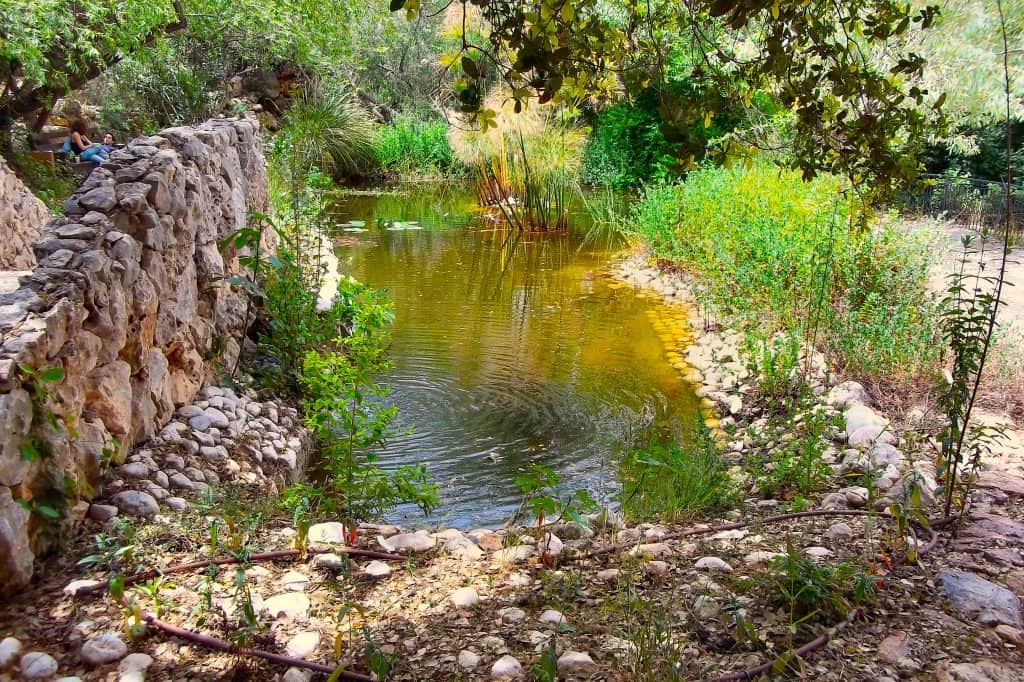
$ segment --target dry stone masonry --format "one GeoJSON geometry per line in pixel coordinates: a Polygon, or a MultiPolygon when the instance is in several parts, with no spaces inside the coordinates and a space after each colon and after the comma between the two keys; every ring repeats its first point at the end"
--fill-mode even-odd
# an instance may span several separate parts
{"type": "MultiPolygon", "coordinates": [[[[234,363],[245,316],[245,298],[222,279],[239,270],[237,253],[219,249],[220,241],[247,223],[248,212],[268,210],[266,170],[256,121],[224,119],[189,128],[175,128],[134,140],[95,170],[65,205],[65,216],[51,220],[34,246],[37,267],[19,278],[0,279],[0,593],[28,582],[35,554],[47,550],[50,533],[33,509],[43,504],[67,517],[83,512],[81,500],[91,498],[106,466],[120,464],[134,445],[150,439],[220,371],[234,363]],[[39,392],[49,385],[31,378],[20,366],[38,370],[61,367],[65,375],[46,399],[39,392]],[[57,428],[46,422],[52,410],[57,428]]],[[[143,507],[149,502],[139,494],[135,502],[143,507]]]]}
{"type": "Polygon", "coordinates": [[[48,209],[21,181],[9,167],[4,159],[0,157],[0,270],[26,270],[35,266],[36,262],[32,248],[50,217],[48,209]]]}

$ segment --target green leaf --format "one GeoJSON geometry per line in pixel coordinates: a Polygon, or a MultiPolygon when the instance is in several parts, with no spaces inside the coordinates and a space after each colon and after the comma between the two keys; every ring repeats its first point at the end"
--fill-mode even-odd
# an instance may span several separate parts
{"type": "Polygon", "coordinates": [[[65,374],[64,369],[59,366],[55,366],[43,370],[39,375],[40,380],[49,383],[54,383],[59,382],[64,378],[65,374]]]}
{"type": "Polygon", "coordinates": [[[391,0],[389,8],[391,12],[397,11],[403,8],[406,0],[391,0]]]}
{"type": "Polygon", "coordinates": [[[478,66],[474,60],[467,55],[464,55],[461,60],[462,69],[470,78],[479,78],[480,74],[478,66]]]}

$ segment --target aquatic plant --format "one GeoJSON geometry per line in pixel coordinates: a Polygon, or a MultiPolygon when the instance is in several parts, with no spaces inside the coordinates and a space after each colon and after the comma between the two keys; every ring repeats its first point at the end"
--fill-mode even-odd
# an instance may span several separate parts
{"type": "Polygon", "coordinates": [[[509,223],[521,230],[560,230],[566,228],[570,199],[578,193],[578,177],[582,162],[582,152],[586,137],[586,130],[575,125],[569,112],[540,104],[517,110],[501,89],[494,89],[486,100],[498,113],[485,127],[475,124],[451,128],[449,138],[456,156],[465,164],[475,170],[477,199],[480,205],[496,208],[509,223]]]}

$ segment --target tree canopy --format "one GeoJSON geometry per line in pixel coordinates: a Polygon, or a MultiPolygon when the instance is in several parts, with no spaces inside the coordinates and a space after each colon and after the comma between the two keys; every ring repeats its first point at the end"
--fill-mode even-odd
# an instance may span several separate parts
{"type": "MultiPolygon", "coordinates": [[[[925,59],[906,44],[911,29],[925,30],[934,24],[940,10],[933,4],[914,9],[898,0],[706,0],[628,0],[612,3],[601,0],[460,0],[476,8],[487,24],[486,36],[479,42],[465,29],[461,50],[447,59],[461,74],[455,85],[462,110],[474,114],[484,127],[494,113],[481,106],[488,77],[497,77],[507,85],[518,108],[530,100],[576,102],[586,98],[609,98],[628,85],[664,81],[667,55],[673,45],[682,52],[693,88],[689,94],[677,90],[663,104],[663,117],[677,140],[689,151],[691,164],[706,151],[687,144],[694,122],[707,122],[729,102],[743,102],[749,107],[756,92],[767,92],[795,116],[792,163],[808,177],[822,171],[839,172],[857,181],[903,181],[917,171],[914,155],[938,120],[944,96],[929,92],[921,83],[925,59]]],[[[419,0],[391,0],[391,8],[414,16],[423,9],[419,0]]],[[[747,152],[737,143],[726,154],[747,152]]]]}

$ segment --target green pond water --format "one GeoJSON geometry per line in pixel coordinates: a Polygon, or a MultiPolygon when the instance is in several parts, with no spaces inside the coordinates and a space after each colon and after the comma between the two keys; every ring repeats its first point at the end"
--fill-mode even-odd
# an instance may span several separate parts
{"type": "MultiPolygon", "coordinates": [[[[621,243],[585,239],[589,225],[583,213],[573,215],[568,234],[522,236],[476,208],[472,195],[460,189],[426,187],[376,194],[342,194],[333,201],[332,216],[339,225],[353,220],[358,227],[339,227],[333,236],[340,270],[387,292],[395,307],[391,370],[382,380],[391,385],[391,399],[399,408],[397,430],[379,456],[384,467],[423,462],[441,491],[444,503],[429,522],[463,528],[498,525],[509,518],[522,498],[514,480],[532,461],[555,468],[566,487],[584,487],[600,499],[609,499],[617,490],[618,459],[626,446],[654,441],[685,440],[694,427],[700,400],[669,361],[664,320],[682,314],[611,279],[605,273],[621,243]]],[[[416,524],[416,510],[400,509],[394,521],[416,524]]]]}

